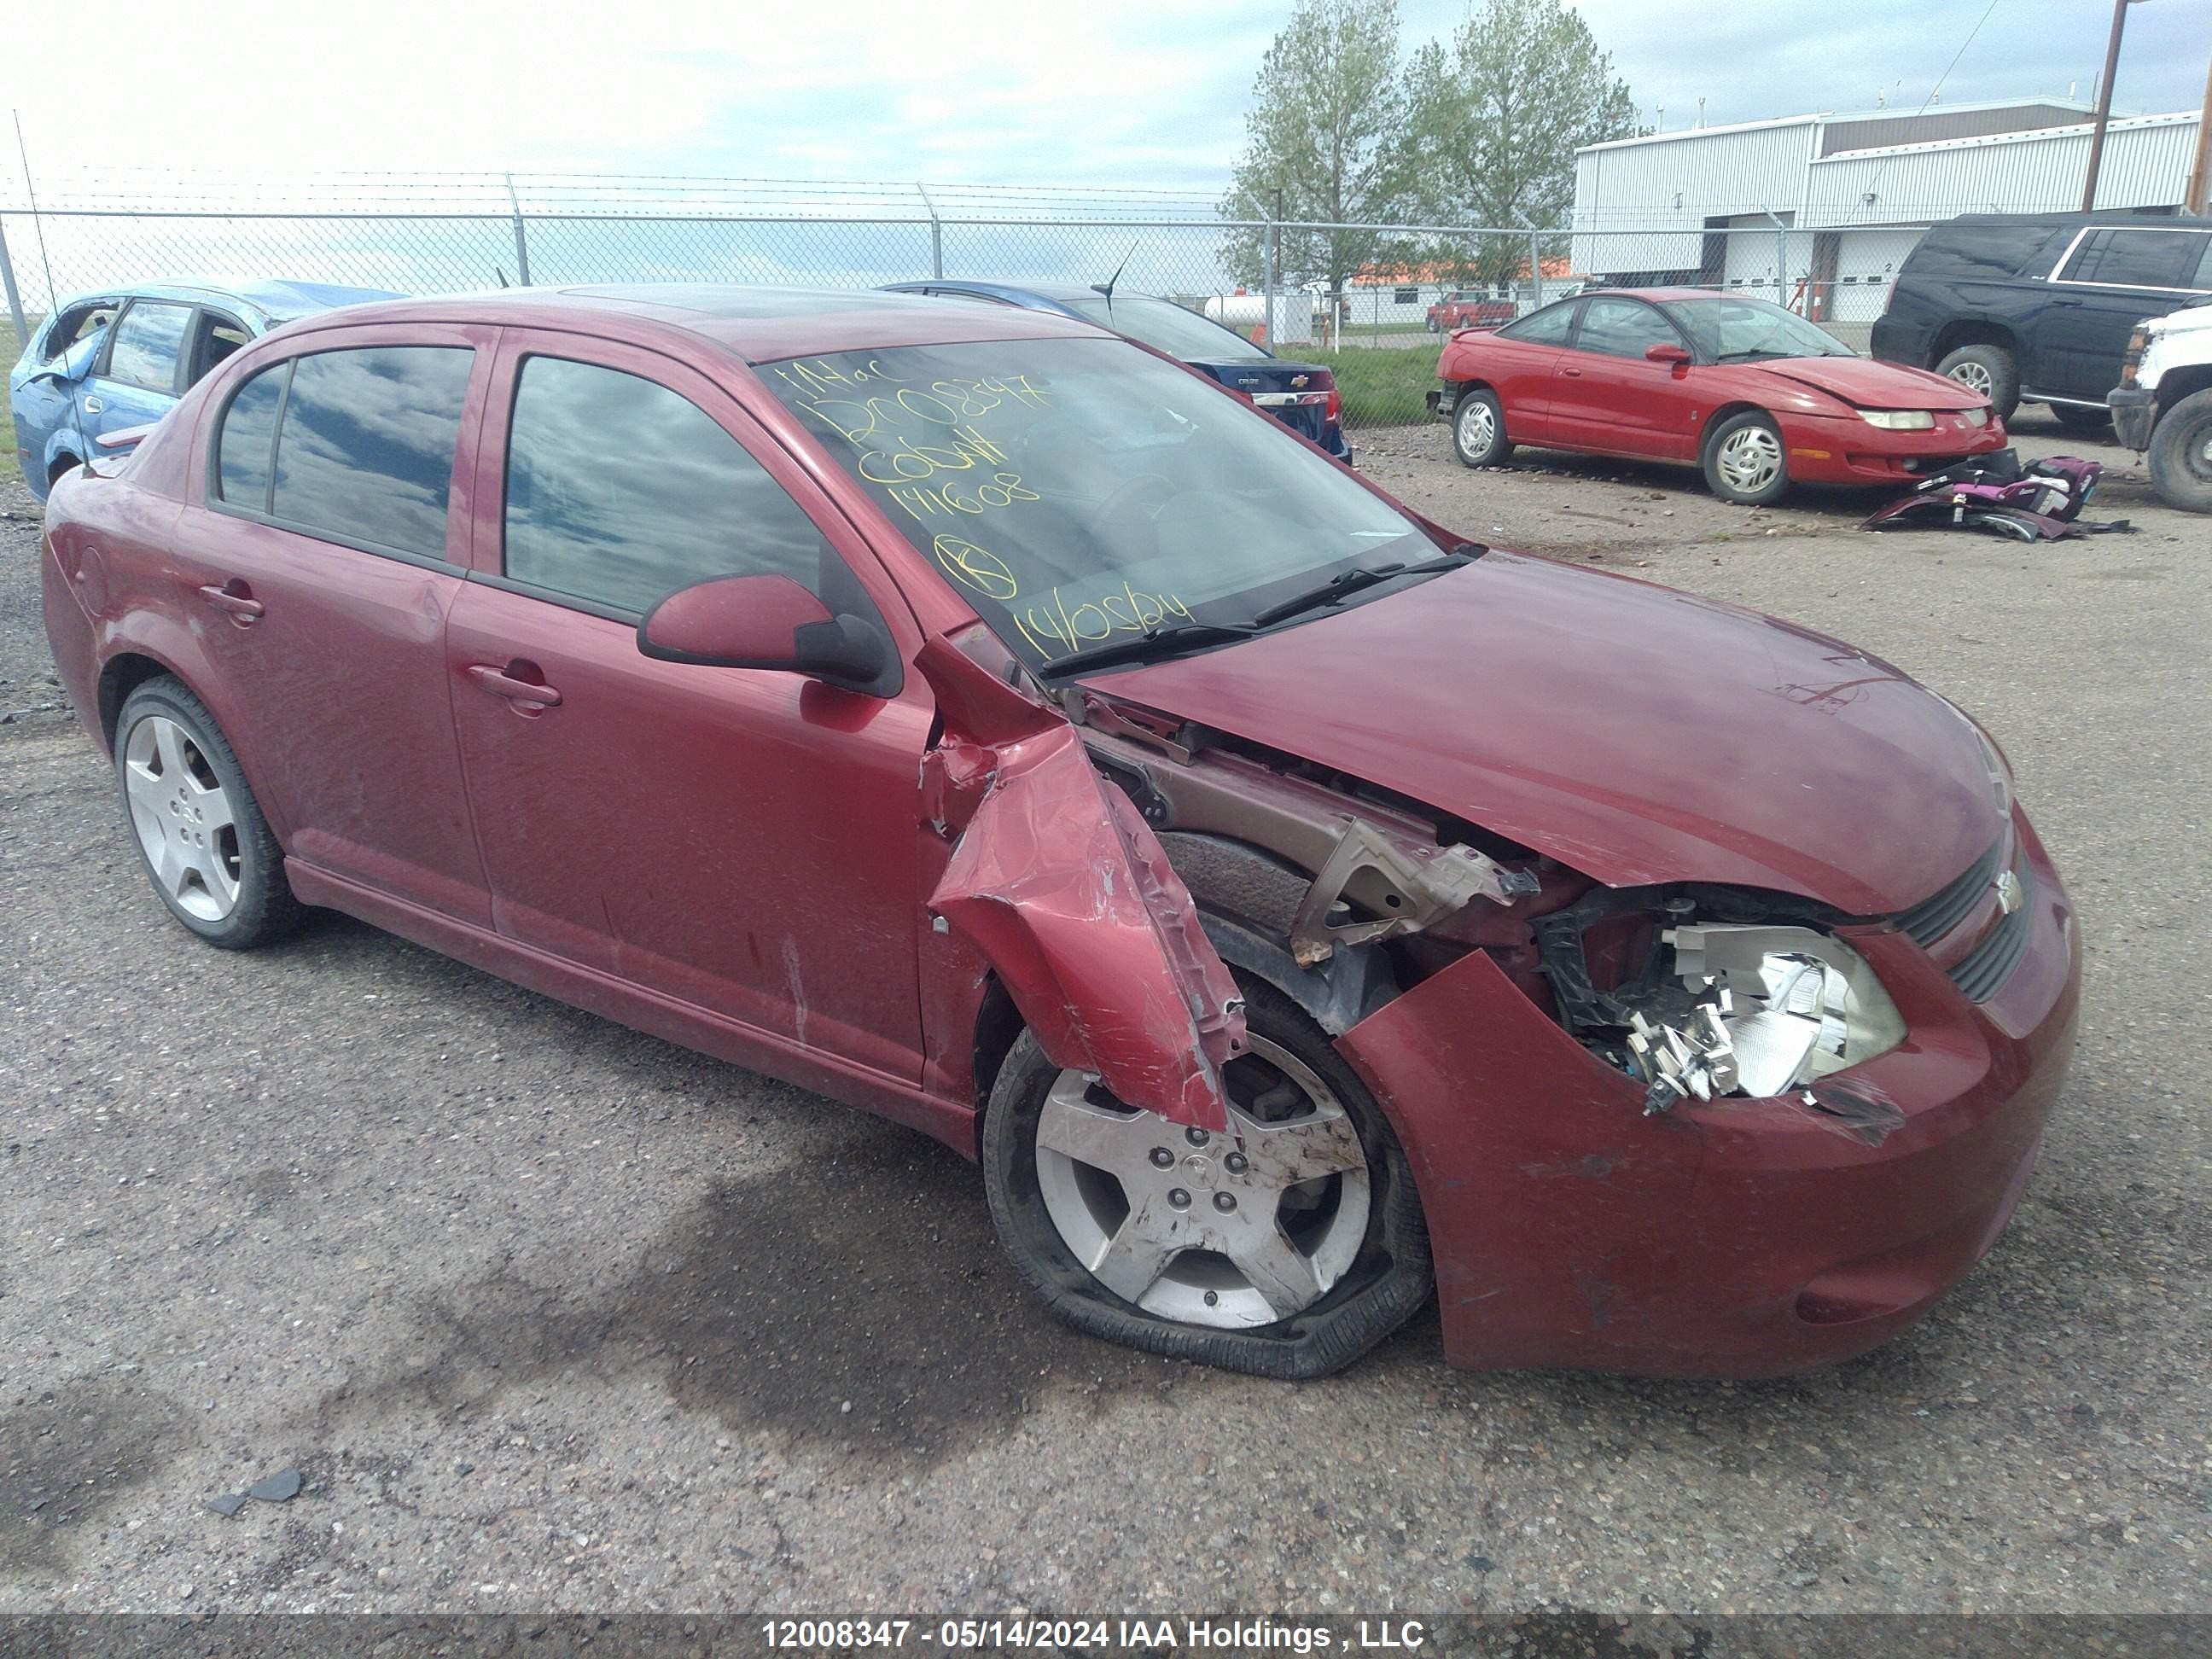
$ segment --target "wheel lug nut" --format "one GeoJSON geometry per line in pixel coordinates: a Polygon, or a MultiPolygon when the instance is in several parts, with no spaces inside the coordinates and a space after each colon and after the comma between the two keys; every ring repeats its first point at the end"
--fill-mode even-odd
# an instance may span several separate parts
{"type": "Polygon", "coordinates": [[[1207,1132],[1197,1127],[1190,1127],[1186,1130],[1186,1139],[1192,1146],[1202,1146],[1207,1144],[1210,1137],[1207,1132]]]}
{"type": "Polygon", "coordinates": [[[1170,1206],[1178,1210],[1189,1208],[1192,1200],[1187,1190],[1178,1188],[1171,1190],[1168,1196],[1170,1206]]]}
{"type": "Polygon", "coordinates": [[[1216,1193],[1214,1196],[1214,1206],[1217,1210],[1224,1213],[1234,1211],[1237,1206],[1237,1200],[1232,1194],[1224,1191],[1216,1193]]]}
{"type": "Polygon", "coordinates": [[[1206,1305],[1209,1307],[1218,1306],[1219,1297],[1218,1292],[1212,1291],[1208,1291],[1204,1293],[1204,1301],[1206,1305]]]}
{"type": "Polygon", "coordinates": [[[1175,1156],[1170,1149],[1164,1146],[1157,1146],[1150,1152],[1150,1160],[1154,1166],[1163,1169],[1171,1167],[1175,1161],[1175,1156]]]}
{"type": "Polygon", "coordinates": [[[1245,1155],[1240,1152],[1231,1152],[1224,1160],[1225,1166],[1231,1173],[1241,1175],[1246,1172],[1249,1168],[1249,1162],[1245,1155]]]}

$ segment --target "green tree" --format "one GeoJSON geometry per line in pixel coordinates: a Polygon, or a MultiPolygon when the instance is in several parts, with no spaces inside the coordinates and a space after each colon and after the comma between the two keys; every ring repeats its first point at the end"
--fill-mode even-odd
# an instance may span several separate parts
{"type": "MultiPolygon", "coordinates": [[[[1389,170],[1403,117],[1397,0],[1298,0],[1291,19],[1270,46],[1255,81],[1245,146],[1220,209],[1231,219],[1368,224],[1382,220],[1399,191],[1389,170]]],[[[1279,233],[1279,283],[1326,283],[1331,293],[1341,293],[1348,276],[1386,252],[1392,238],[1370,232],[1279,233]]],[[[1232,231],[1223,246],[1224,263],[1239,281],[1255,286],[1262,279],[1265,231],[1232,231]]]]}
{"type": "MultiPolygon", "coordinates": [[[[1400,188],[1397,206],[1413,222],[1511,228],[1563,225],[1573,202],[1576,149],[1637,134],[1636,104],[1581,15],[1559,0],[1484,0],[1446,42],[1431,42],[1414,54],[1403,81],[1404,121],[1386,166],[1400,188]]],[[[1421,247],[1421,256],[1456,269],[1463,281],[1507,281],[1526,261],[1526,240],[1492,237],[1477,245],[1442,239],[1421,247]]]]}

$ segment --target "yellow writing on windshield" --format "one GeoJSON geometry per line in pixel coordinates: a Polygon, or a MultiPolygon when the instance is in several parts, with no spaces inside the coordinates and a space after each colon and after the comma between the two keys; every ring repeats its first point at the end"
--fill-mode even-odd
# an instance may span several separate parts
{"type": "Polygon", "coordinates": [[[1125,581],[1119,590],[1070,605],[1057,586],[1052,590],[1049,602],[1009,610],[1011,616],[1028,644],[1048,659],[1125,631],[1141,633],[1173,617],[1185,622],[1194,619],[1186,604],[1176,594],[1144,592],[1125,581]]]}
{"type": "Polygon", "coordinates": [[[1002,604],[1012,601],[1018,594],[1018,585],[1003,558],[960,537],[941,534],[933,540],[933,551],[941,567],[958,582],[1002,604]]]}

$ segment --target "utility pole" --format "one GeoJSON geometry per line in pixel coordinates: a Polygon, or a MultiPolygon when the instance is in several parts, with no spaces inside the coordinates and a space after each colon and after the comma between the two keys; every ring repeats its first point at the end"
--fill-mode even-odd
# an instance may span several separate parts
{"type": "Polygon", "coordinates": [[[2094,211],[2095,194],[2112,100],[2113,82],[2122,42],[2126,9],[2132,0],[2115,0],[2106,58],[2100,85],[2082,202],[2082,211],[2094,211]]]}
{"type": "Polygon", "coordinates": [[[2208,194],[2212,192],[2212,68],[2209,66],[2205,97],[2200,119],[2193,165],[2185,197],[2185,211],[2201,216],[2208,212],[2208,194]]]}

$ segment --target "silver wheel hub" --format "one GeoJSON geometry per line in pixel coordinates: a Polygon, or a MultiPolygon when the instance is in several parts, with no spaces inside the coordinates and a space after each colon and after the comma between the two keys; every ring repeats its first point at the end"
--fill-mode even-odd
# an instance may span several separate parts
{"type": "Polygon", "coordinates": [[[1472,457],[1486,453],[1492,445],[1495,430],[1495,416],[1488,404],[1478,398],[1469,398],[1460,409],[1458,419],[1458,439],[1462,453],[1472,457]]]}
{"type": "Polygon", "coordinates": [[[124,743],[125,785],[132,825],[154,879],[180,908],[205,921],[221,921],[236,907],[240,878],[235,811],[211,764],[185,727],[161,714],[147,714],[133,724],[124,743]]]}
{"type": "Polygon", "coordinates": [[[1293,1316],[1325,1296],[1352,1265],[1365,1234],[1370,1206],[1370,1170],[1352,1118],[1324,1080],[1285,1051],[1255,1035],[1249,1053],[1229,1067],[1230,1131],[1221,1135],[1184,1127],[1113,1101],[1088,1073],[1062,1071],[1049,1088],[1036,1131],[1036,1164],[1042,1199],[1054,1224],[1075,1259],[1119,1298],[1163,1319],[1224,1328],[1258,1327],[1293,1316]]]}
{"type": "Polygon", "coordinates": [[[1988,396],[1993,388],[1993,378],[1986,365],[1970,361],[1955,366],[1949,373],[1949,377],[1980,395],[1988,396]]]}
{"type": "Polygon", "coordinates": [[[1763,427],[1747,426],[1731,433],[1722,443],[1717,458],[1717,468],[1724,482],[1740,493],[1755,493],[1771,484],[1782,469],[1783,459],[1780,444],[1773,433],[1763,427]]]}

